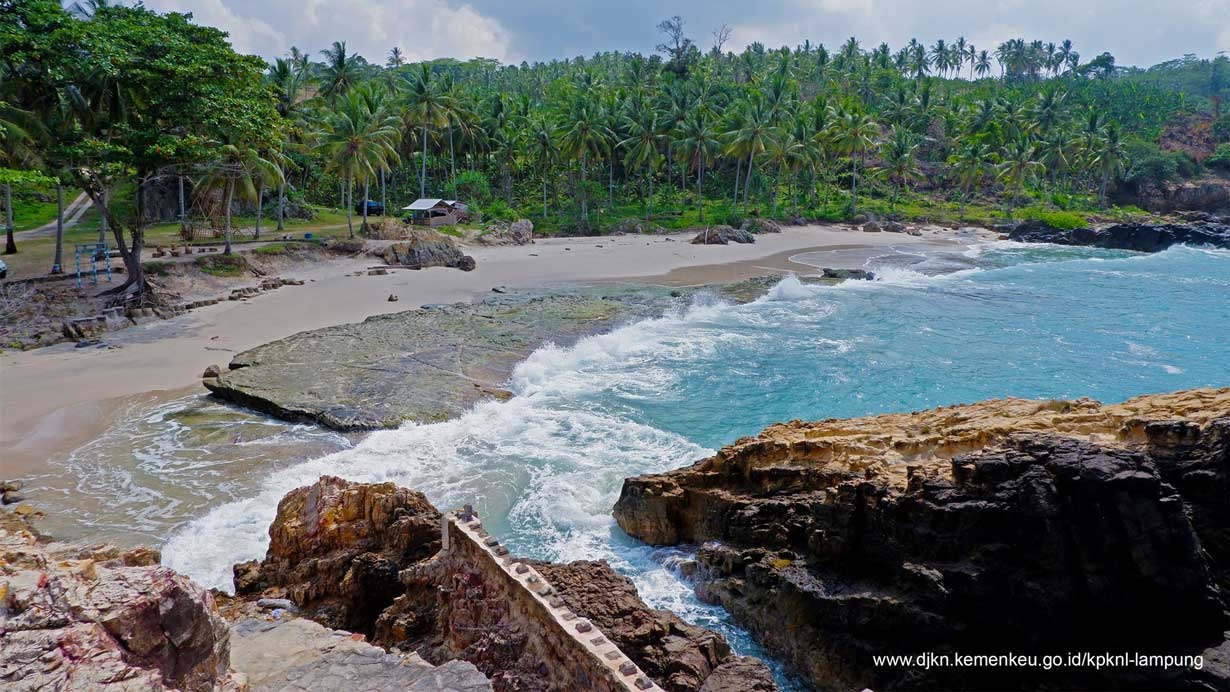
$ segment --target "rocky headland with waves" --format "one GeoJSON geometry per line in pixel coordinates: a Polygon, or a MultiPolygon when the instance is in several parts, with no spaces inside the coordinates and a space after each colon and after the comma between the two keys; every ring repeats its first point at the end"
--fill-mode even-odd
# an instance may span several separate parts
{"type": "Polygon", "coordinates": [[[777,424],[687,468],[628,479],[614,510],[619,525],[631,535],[657,545],[700,544],[691,573],[698,596],[724,606],[773,653],[787,661],[819,689],[1228,689],[1230,672],[1230,389],[1207,389],[1138,397],[1112,406],[1090,400],[1052,401],[1005,399],[906,414],[777,424]],[[1200,657],[1201,665],[1083,666],[929,666],[875,661],[878,655],[1064,655],[1074,652],[1115,652],[1200,657]]]}
{"type": "Polygon", "coordinates": [[[1028,221],[1017,225],[1007,234],[1010,240],[1032,243],[1047,243],[1144,252],[1159,252],[1175,245],[1182,244],[1226,249],[1230,248],[1230,227],[1224,218],[1201,214],[1198,219],[1189,223],[1123,223],[1067,230],[1054,227],[1042,221],[1028,221]]]}

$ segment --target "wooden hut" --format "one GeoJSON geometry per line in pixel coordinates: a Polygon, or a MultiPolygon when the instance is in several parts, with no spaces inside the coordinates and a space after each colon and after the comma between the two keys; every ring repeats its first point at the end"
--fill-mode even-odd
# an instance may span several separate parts
{"type": "Polygon", "coordinates": [[[422,225],[431,227],[452,225],[469,220],[468,205],[459,201],[434,198],[421,198],[402,209],[409,212],[408,220],[415,225],[422,225]]]}

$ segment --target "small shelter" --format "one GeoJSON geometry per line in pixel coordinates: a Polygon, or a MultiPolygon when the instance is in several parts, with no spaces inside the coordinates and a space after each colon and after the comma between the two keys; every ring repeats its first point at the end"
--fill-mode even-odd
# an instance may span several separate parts
{"type": "Polygon", "coordinates": [[[420,198],[402,209],[409,212],[409,221],[414,224],[432,227],[448,225],[452,225],[469,220],[468,205],[459,201],[434,198],[420,198]]]}

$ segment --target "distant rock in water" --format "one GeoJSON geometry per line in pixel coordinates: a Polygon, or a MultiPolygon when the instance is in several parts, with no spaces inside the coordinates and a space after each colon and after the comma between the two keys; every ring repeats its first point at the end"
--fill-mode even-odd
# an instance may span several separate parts
{"type": "Polygon", "coordinates": [[[702,230],[691,240],[691,244],[718,244],[725,245],[731,242],[746,244],[755,242],[755,237],[748,231],[724,225],[719,225],[702,230]]]}
{"type": "Polygon", "coordinates": [[[452,238],[434,230],[414,228],[407,231],[408,239],[404,242],[393,243],[383,250],[380,255],[387,264],[418,269],[438,266],[458,268],[468,272],[476,267],[473,258],[463,253],[452,238]]]}
{"type": "Polygon", "coordinates": [[[822,278],[846,280],[874,280],[875,276],[873,272],[864,269],[830,268],[825,267],[821,271],[822,278]]]}
{"type": "Polygon", "coordinates": [[[1206,662],[1230,660],[1228,596],[1230,592],[1230,388],[1138,397],[1114,406],[1095,402],[1006,399],[906,414],[773,425],[688,468],[627,479],[613,513],[624,531],[651,544],[701,544],[694,576],[699,597],[722,605],[772,652],[786,660],[819,689],[1230,689],[1230,672],[1223,663],[1194,667],[999,667],[874,665],[873,656],[883,654],[1035,654],[1120,651],[1204,656],[1206,662]]]}
{"type": "Polygon", "coordinates": [[[1041,221],[1026,221],[1016,226],[1009,234],[1009,240],[1032,243],[1051,243],[1063,245],[1086,246],[1147,252],[1159,252],[1177,244],[1201,245],[1222,248],[1230,248],[1230,226],[1214,224],[1149,224],[1131,223],[1117,224],[1098,229],[1078,228],[1069,231],[1053,227],[1041,221]]]}

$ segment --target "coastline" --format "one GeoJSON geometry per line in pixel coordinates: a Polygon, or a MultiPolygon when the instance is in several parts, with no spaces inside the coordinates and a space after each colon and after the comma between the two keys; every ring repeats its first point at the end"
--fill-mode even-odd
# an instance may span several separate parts
{"type": "Polygon", "coordinates": [[[77,349],[71,343],[4,355],[0,360],[0,446],[6,447],[5,476],[17,477],[43,471],[49,458],[66,453],[107,426],[109,413],[129,397],[181,395],[199,385],[200,374],[212,363],[224,366],[234,354],[303,331],[364,320],[369,316],[406,311],[426,304],[470,301],[497,286],[525,288],[564,284],[638,281],[671,285],[731,281],[772,272],[806,271],[809,266],[791,262],[789,257],[806,252],[861,248],[869,252],[892,245],[921,244],[940,246],[955,243],[956,233],[937,229],[922,237],[885,233],[866,233],[846,225],[786,227],[781,234],[760,234],[755,245],[690,245],[691,234],[537,239],[532,246],[469,247],[479,266],[473,273],[435,267],[425,270],[394,269],[384,276],[354,275],[378,262],[369,256],[312,264],[285,274],[305,281],[304,285],[242,301],[226,302],[196,310],[178,318],[143,325],[110,335],[105,348],[77,349]],[[399,295],[399,302],[388,302],[390,294],[399,295]]]}

